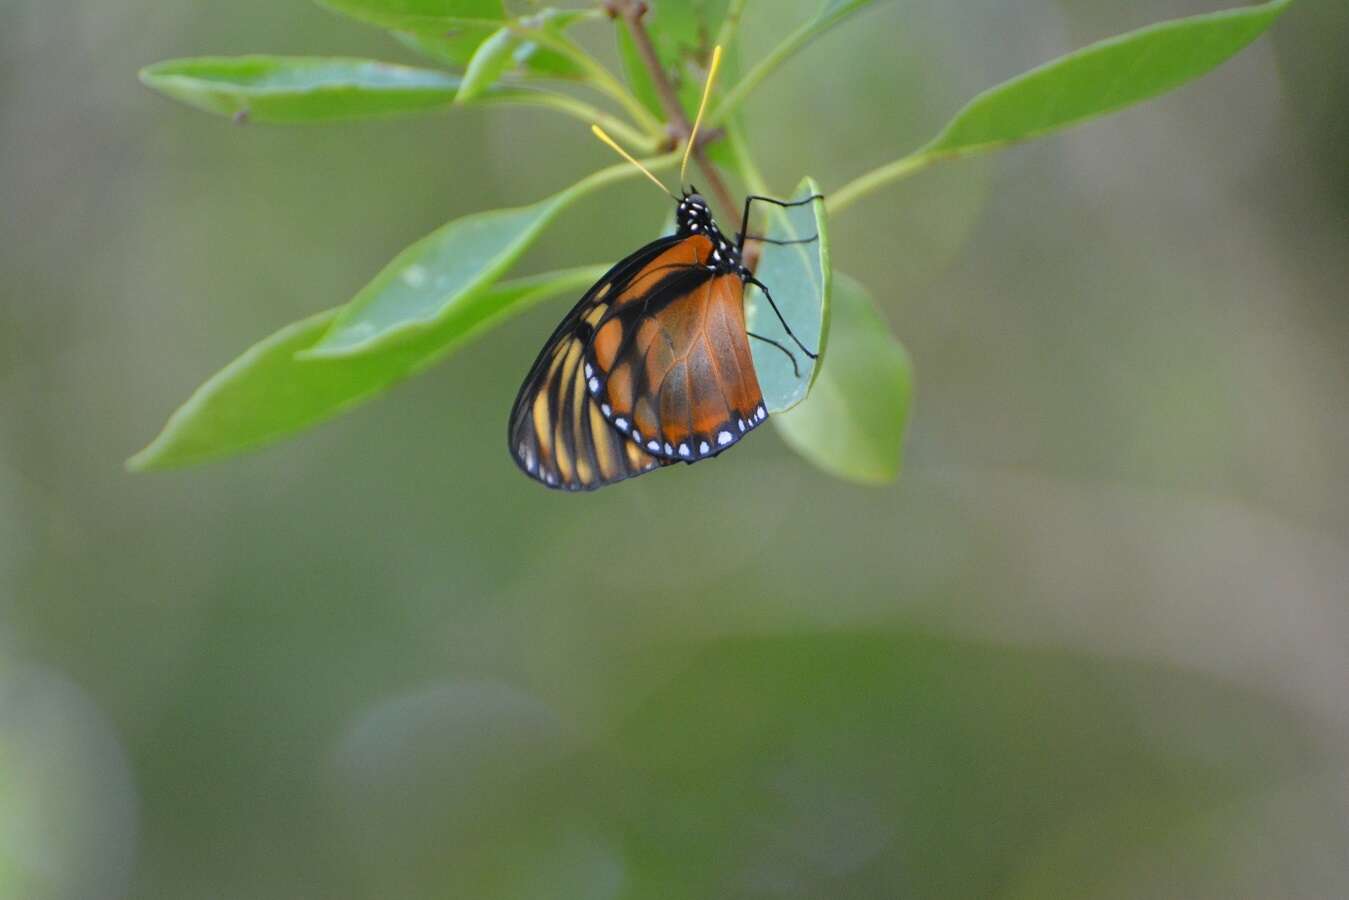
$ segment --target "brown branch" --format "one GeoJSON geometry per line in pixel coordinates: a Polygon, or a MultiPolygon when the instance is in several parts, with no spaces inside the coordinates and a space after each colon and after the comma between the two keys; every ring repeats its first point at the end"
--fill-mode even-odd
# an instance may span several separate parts
{"type": "MultiPolygon", "coordinates": [[[[666,72],[642,20],[648,8],[644,0],[607,0],[606,8],[611,16],[622,18],[651,77],[668,120],[676,145],[689,139],[692,127],[666,72]]],[[[705,143],[719,135],[711,133],[700,137],[693,148],[691,156],[705,176],[717,201],[722,207],[724,214],[733,216],[738,205],[719,171],[704,152],[705,143]]]]}

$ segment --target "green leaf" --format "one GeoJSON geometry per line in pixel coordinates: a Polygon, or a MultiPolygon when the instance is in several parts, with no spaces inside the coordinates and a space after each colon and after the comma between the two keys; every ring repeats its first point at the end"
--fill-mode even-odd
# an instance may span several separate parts
{"type": "Polygon", "coordinates": [[[466,26],[501,25],[507,20],[501,0],[315,0],[319,5],[354,19],[388,29],[432,33],[437,33],[466,26]]]}
{"type": "Polygon", "coordinates": [[[606,268],[594,265],[501,283],[457,306],[453,314],[410,341],[352,359],[300,360],[297,354],[315,345],[341,311],[335,308],[289,325],[258,343],[200,387],[184,405],[174,412],[159,437],[127,463],[129,468],[139,471],[175,467],[227,456],[262,446],[329,418],[444,358],[463,343],[538,301],[565,292],[584,290],[602,275],[606,268]]]}
{"type": "Polygon", "coordinates": [[[917,151],[859,177],[830,195],[830,210],[836,213],[890,182],[900,180],[942,160],[994,149],[1016,142],[1042,136],[1092,118],[1102,116],[1159,95],[1211,71],[1259,37],[1288,7],[1292,0],[1272,0],[1266,3],[1161,23],[1098,42],[985,91],[964,107],[936,138],[917,151]]]}
{"type": "MultiPolygon", "coordinates": [[[[494,282],[512,266],[557,214],[579,199],[605,185],[640,174],[634,166],[623,163],[595,173],[556,195],[529,206],[476,213],[450,222],[402,252],[344,307],[325,336],[306,354],[314,358],[368,353],[454,315],[458,304],[471,301],[474,292],[494,282]]],[[[654,169],[670,165],[677,158],[672,154],[652,162],[654,169]]]]}
{"type": "Polygon", "coordinates": [[[808,398],[794,409],[772,418],[783,438],[798,453],[828,473],[856,482],[873,484],[889,482],[897,476],[901,465],[902,445],[911,405],[912,385],[911,361],[904,347],[891,335],[887,324],[864,287],[850,277],[840,273],[835,283],[829,337],[829,355],[808,398]]]}
{"type": "MultiPolygon", "coordinates": [[[[816,242],[787,246],[765,245],[754,273],[769,288],[773,301],[792,331],[808,349],[823,356],[828,333],[830,290],[832,279],[829,238],[824,203],[818,202],[785,209],[762,203],[753,204],[749,232],[777,240],[799,240],[818,235],[816,242]]],[[[760,289],[750,286],[746,293],[746,315],[748,330],[778,342],[793,354],[795,362],[779,349],[763,341],[751,339],[755,368],[768,411],[775,414],[791,408],[805,398],[819,368],[794,342],[760,289]]],[[[805,177],[791,198],[799,201],[819,192],[815,181],[805,177]]]]}
{"type": "MultiPolygon", "coordinates": [[[[590,10],[545,10],[497,30],[480,44],[469,60],[457,101],[461,103],[470,101],[482,95],[507,73],[518,68],[523,74],[549,78],[583,78],[587,73],[575,60],[564,53],[541,45],[528,37],[526,29],[537,29],[569,49],[575,47],[563,33],[570,24],[592,14],[590,10]]],[[[575,48],[578,55],[585,51],[575,48]]]]}
{"type": "Polygon", "coordinates": [[[458,68],[466,66],[480,45],[498,29],[498,25],[464,25],[434,33],[399,31],[393,32],[393,36],[405,46],[438,62],[458,68]]]}
{"type": "MultiPolygon", "coordinates": [[[[644,18],[644,23],[662,67],[689,115],[695,109],[702,90],[701,80],[687,77],[686,65],[692,62],[702,66],[708,61],[716,35],[727,13],[728,0],[680,0],[680,2],[660,2],[651,5],[644,18]]],[[[630,89],[643,105],[657,117],[664,119],[663,107],[651,76],[623,20],[615,19],[620,57],[630,89]]]]}
{"type": "Polygon", "coordinates": [[[502,27],[486,39],[477,49],[469,61],[456,99],[457,103],[469,102],[486,92],[498,79],[516,64],[512,54],[519,44],[519,38],[507,27],[502,27]]]}
{"type": "Polygon", "coordinates": [[[660,139],[638,131],[624,121],[586,102],[562,92],[525,86],[515,87],[499,86],[477,100],[484,103],[529,106],[551,109],[570,116],[587,124],[599,124],[631,151],[644,155],[654,151],[660,139]]]}
{"type": "MultiPolygon", "coordinates": [[[[526,77],[567,80],[584,80],[589,73],[574,58],[547,47],[542,46],[535,41],[526,39],[519,43],[513,54],[516,65],[520,68],[521,74],[526,77]]],[[[577,54],[585,52],[576,48],[577,54]]]]}
{"type": "Polygon", "coordinates": [[[260,56],[206,57],[165,61],[145,68],[140,73],[141,81],[151,88],[194,107],[220,115],[271,123],[297,123],[341,120],[413,112],[450,105],[459,89],[459,78],[443,72],[361,59],[260,56]]]}
{"type": "Polygon", "coordinates": [[[1256,39],[1284,12],[1292,0],[1275,0],[1264,4],[1164,22],[1093,44],[984,92],[967,105],[923,151],[931,153],[962,151],[1028,139],[1156,97],[1212,70],[1256,39]]]}
{"type": "Polygon", "coordinates": [[[679,2],[659,2],[651,4],[643,21],[662,62],[677,78],[679,65],[687,60],[705,61],[710,55],[716,35],[727,12],[729,0],[679,0],[679,2]]]}
{"type": "Polygon", "coordinates": [[[597,9],[565,10],[546,8],[535,14],[520,20],[520,25],[525,28],[538,29],[572,50],[574,55],[570,56],[525,37],[516,48],[514,55],[517,64],[523,67],[524,74],[541,78],[574,79],[584,78],[588,73],[573,57],[582,55],[586,52],[565,36],[565,30],[575,23],[601,15],[597,9]]]}
{"type": "Polygon", "coordinates": [[[663,119],[664,114],[658,91],[650,73],[646,67],[627,28],[621,19],[615,19],[617,43],[621,60],[628,85],[633,94],[646,109],[659,119],[663,119]]]}

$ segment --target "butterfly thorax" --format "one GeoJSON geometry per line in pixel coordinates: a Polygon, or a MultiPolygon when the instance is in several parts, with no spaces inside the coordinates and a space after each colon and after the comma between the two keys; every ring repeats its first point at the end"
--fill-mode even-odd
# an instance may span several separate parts
{"type": "Polygon", "coordinates": [[[704,198],[696,193],[686,193],[677,208],[677,235],[684,236],[699,234],[706,236],[712,245],[712,252],[707,261],[707,268],[711,271],[722,273],[748,274],[743,265],[736,245],[726,239],[720,231],[704,198]]]}

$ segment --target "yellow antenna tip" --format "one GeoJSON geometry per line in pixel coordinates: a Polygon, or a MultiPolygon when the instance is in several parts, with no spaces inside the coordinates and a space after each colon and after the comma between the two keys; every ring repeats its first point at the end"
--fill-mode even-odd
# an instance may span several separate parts
{"type": "Polygon", "coordinates": [[[635,167],[654,183],[665,193],[674,196],[656,176],[645,166],[624,149],[597,124],[592,124],[591,131],[597,138],[607,145],[635,167]]]}
{"type": "Polygon", "coordinates": [[[690,156],[696,144],[697,134],[707,106],[721,62],[723,50],[722,45],[718,45],[714,48],[703,93],[695,120],[691,129],[680,169],[680,181],[682,185],[690,156]]]}

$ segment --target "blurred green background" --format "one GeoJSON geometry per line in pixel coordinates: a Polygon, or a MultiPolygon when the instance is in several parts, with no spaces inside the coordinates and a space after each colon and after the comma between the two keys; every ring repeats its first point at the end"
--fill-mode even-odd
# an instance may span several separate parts
{"type": "MultiPolygon", "coordinates": [[[[731,455],[582,497],[546,492],[517,473],[504,448],[505,417],[520,378],[569,298],[544,304],[374,404],[292,441],[241,459],[165,475],[131,476],[121,469],[193,387],[279,325],[346,300],[399,249],[453,216],[542,197],[613,158],[572,120],[510,108],[328,127],[239,128],[151,95],[135,70],[162,58],[213,53],[340,53],[413,60],[385,37],[302,2],[162,3],[149,0],[0,0],[0,897],[348,898],[1329,897],[1349,895],[1349,603],[1349,7],[1339,0],[1302,0],[1262,40],[1212,75],[1158,102],[989,160],[951,165],[873,197],[834,222],[835,264],[868,284],[915,358],[920,388],[902,481],[886,490],[857,489],[818,474],[768,431],[731,455]]],[[[765,85],[747,108],[752,142],[778,188],[811,173],[828,189],[923,142],[975,91],[1093,39],[1220,4],[1190,0],[895,1],[839,27],[765,85]]],[[[630,181],[580,205],[526,259],[526,271],[614,260],[653,235],[668,211],[651,187],[630,181]]],[[[814,0],[752,2],[743,30],[747,59],[761,55],[815,7],[814,0]]],[[[599,23],[590,40],[612,60],[611,33],[599,23]]]]}

